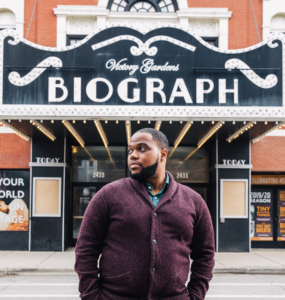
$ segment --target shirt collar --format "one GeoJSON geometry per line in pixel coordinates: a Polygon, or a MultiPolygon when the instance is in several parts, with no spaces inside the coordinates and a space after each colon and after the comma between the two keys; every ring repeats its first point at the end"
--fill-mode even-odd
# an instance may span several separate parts
{"type": "MultiPolygon", "coordinates": [[[[162,189],[159,193],[165,191],[169,185],[169,177],[168,173],[164,173],[166,174],[166,179],[164,185],[162,189]]],[[[153,188],[153,187],[149,182],[145,181],[144,180],[144,184],[148,192],[152,192],[153,188]]]]}

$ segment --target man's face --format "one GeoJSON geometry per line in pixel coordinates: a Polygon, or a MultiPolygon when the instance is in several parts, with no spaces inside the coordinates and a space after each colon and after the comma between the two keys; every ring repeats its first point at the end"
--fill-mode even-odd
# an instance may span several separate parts
{"type": "Polygon", "coordinates": [[[135,133],[131,138],[128,149],[128,165],[132,178],[135,179],[142,180],[150,177],[154,175],[161,160],[161,150],[157,143],[153,139],[151,135],[147,133],[135,133]]]}

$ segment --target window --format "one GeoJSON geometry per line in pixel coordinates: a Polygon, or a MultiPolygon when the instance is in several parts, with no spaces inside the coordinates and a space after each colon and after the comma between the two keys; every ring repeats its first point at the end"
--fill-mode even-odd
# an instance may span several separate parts
{"type": "Polygon", "coordinates": [[[129,0],[110,0],[107,8],[111,10],[112,11],[121,11],[142,12],[174,12],[179,9],[176,0],[151,0],[145,1],[129,0]]]}
{"type": "Polygon", "coordinates": [[[85,35],[75,35],[73,36],[69,35],[68,34],[67,39],[66,45],[69,46],[73,45],[84,39],[87,36],[85,35]]]}
{"type": "Polygon", "coordinates": [[[280,32],[285,33],[285,14],[278,14],[273,17],[272,18],[270,24],[270,31],[273,33],[278,33],[280,32]]]}
{"type": "Polygon", "coordinates": [[[14,13],[10,10],[6,9],[2,9],[1,11],[0,9],[0,30],[5,29],[15,29],[16,27],[16,18],[14,13]]]}
{"type": "Polygon", "coordinates": [[[218,37],[202,37],[202,39],[211,45],[217,47],[219,47],[219,43],[218,39],[219,41],[218,37]]]}

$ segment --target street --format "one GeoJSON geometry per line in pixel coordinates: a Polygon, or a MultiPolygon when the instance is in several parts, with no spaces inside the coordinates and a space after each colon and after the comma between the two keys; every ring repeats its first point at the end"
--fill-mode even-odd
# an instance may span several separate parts
{"type": "MultiPolygon", "coordinates": [[[[57,274],[43,275],[34,273],[33,275],[17,276],[0,276],[0,299],[30,299],[34,298],[57,299],[79,299],[78,294],[78,280],[76,275],[57,274]]],[[[251,275],[229,274],[215,274],[205,300],[212,299],[232,299],[230,300],[241,299],[247,300],[254,299],[285,299],[285,275],[251,275]]]]}

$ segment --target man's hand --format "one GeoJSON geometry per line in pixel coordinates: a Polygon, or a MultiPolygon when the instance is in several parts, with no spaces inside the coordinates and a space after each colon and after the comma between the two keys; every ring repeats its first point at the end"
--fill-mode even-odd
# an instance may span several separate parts
{"type": "Polygon", "coordinates": [[[5,213],[8,214],[9,212],[9,206],[5,204],[5,202],[0,200],[0,211],[5,213]]]}

